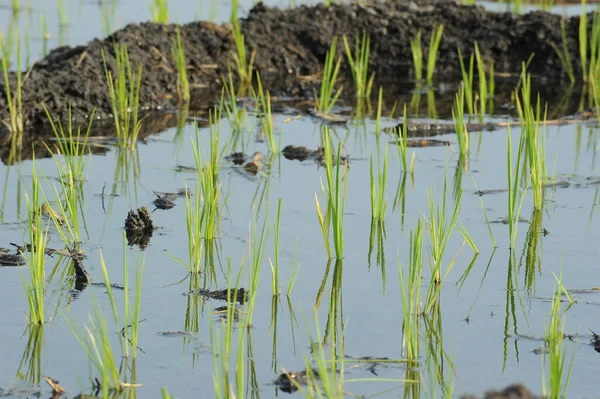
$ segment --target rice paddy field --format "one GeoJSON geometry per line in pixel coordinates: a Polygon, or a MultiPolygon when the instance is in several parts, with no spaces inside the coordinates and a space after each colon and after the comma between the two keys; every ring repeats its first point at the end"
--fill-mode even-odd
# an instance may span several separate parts
{"type": "Polygon", "coordinates": [[[0,4],[2,43],[0,206],[0,397],[163,398],[386,397],[588,398],[597,396],[595,380],[600,361],[600,280],[599,227],[600,18],[595,4],[445,3],[409,2],[333,4],[167,1],[20,0],[0,4]],[[362,34],[345,35],[347,25],[362,34]]]}

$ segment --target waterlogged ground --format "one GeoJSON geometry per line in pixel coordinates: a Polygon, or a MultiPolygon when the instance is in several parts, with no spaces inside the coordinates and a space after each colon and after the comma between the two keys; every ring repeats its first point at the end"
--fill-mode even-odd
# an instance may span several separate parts
{"type": "MultiPolygon", "coordinates": [[[[433,397],[446,383],[453,384],[456,396],[523,381],[536,393],[542,392],[542,356],[532,352],[542,346],[557,274],[578,302],[566,312],[566,333],[574,336],[565,347],[575,358],[568,397],[593,397],[599,357],[593,346],[591,330],[596,332],[600,300],[598,265],[597,205],[600,176],[597,165],[598,131],[595,123],[546,127],[546,156],[548,169],[558,182],[569,183],[546,191],[546,207],[537,223],[520,223],[515,251],[509,252],[508,227],[498,222],[490,225],[499,248],[494,248],[476,190],[506,189],[506,128],[471,135],[471,152],[465,164],[459,166],[454,134],[437,137],[452,142],[451,146],[408,149],[408,156],[415,154],[414,175],[402,174],[393,137],[382,133],[378,141],[373,120],[363,125],[351,124],[332,128],[334,145],[342,141],[344,154],[350,156],[344,238],[344,257],[341,267],[342,290],[331,313],[333,264],[329,264],[317,218],[315,200],[325,182],[324,169],[312,161],[291,161],[278,154],[256,177],[222,159],[219,177],[227,202],[214,255],[214,283],[206,273],[199,276],[209,289],[223,289],[243,262],[241,285],[248,288],[249,231],[255,216],[260,229],[265,219],[272,228],[281,198],[280,279],[283,294],[273,302],[269,258],[274,259],[272,230],[268,239],[258,285],[252,328],[243,344],[245,396],[275,397],[283,395],[273,383],[282,370],[303,370],[311,352],[310,336],[325,335],[328,316],[336,314],[338,333],[343,322],[345,356],[402,359],[402,307],[397,263],[408,264],[409,233],[427,211],[427,189],[431,189],[436,201],[441,201],[445,178],[450,204],[456,184],[464,189],[459,217],[481,252],[477,257],[455,230],[445,253],[444,269],[455,259],[454,267],[443,282],[438,326],[422,325],[421,391],[414,396],[433,397]],[[369,190],[369,158],[390,141],[385,239],[372,238],[369,190]],[[285,295],[295,259],[300,268],[290,298],[285,295]],[[443,338],[432,342],[438,353],[428,357],[427,345],[432,334],[443,338]],[[311,316],[317,304],[318,328],[311,316]]],[[[144,265],[139,348],[135,370],[138,397],[159,397],[163,385],[176,397],[211,397],[214,393],[210,330],[220,331],[219,316],[214,310],[225,302],[183,295],[191,289],[187,271],[172,258],[188,259],[184,198],[178,198],[173,209],[151,213],[158,228],[144,252],[133,246],[125,250],[131,275],[137,262],[144,265]],[[188,331],[171,337],[160,333],[188,331]]],[[[91,393],[89,378],[97,375],[63,317],[85,323],[95,300],[110,319],[110,305],[104,287],[90,286],[79,294],[72,292],[73,281],[65,276],[65,260],[48,258],[47,323],[42,329],[28,329],[26,319],[28,311],[22,281],[29,274],[26,268],[0,267],[0,288],[3,312],[0,327],[0,392],[11,397],[50,395],[50,389],[40,381],[43,374],[59,379],[70,397],[80,392],[91,393]]],[[[87,159],[82,247],[88,256],[84,263],[94,281],[102,281],[101,253],[113,282],[123,283],[123,224],[128,211],[145,205],[153,209],[154,191],[171,192],[194,185],[194,173],[178,171],[177,165],[194,165],[191,143],[197,132],[190,120],[181,130],[171,129],[140,144],[135,152],[114,150],[87,159]]],[[[26,214],[25,194],[31,191],[32,161],[0,169],[4,189],[1,204],[0,246],[9,247],[10,242],[23,243],[26,214]]],[[[290,143],[316,149],[320,144],[320,122],[290,108],[274,118],[281,149],[290,143]]],[[[90,4],[69,2],[70,42],[81,43],[102,32],[96,11],[90,4]]],[[[407,368],[401,363],[378,363],[346,368],[346,379],[380,378],[397,380],[407,378],[407,368]]],[[[347,382],[343,390],[349,394],[397,397],[414,389],[399,382],[365,381],[347,382]]],[[[265,143],[257,142],[257,123],[250,115],[236,151],[269,153],[265,143]]],[[[506,191],[481,196],[490,222],[507,218],[506,191]]],[[[57,175],[53,159],[37,160],[37,168],[48,177],[43,187],[53,184],[57,175]]],[[[150,16],[124,3],[119,14],[124,22],[150,16]]],[[[219,121],[221,147],[230,139],[231,126],[225,118],[219,121]]],[[[203,157],[208,156],[209,128],[198,129],[203,157]]],[[[521,210],[526,220],[536,217],[529,192],[521,210]]],[[[63,247],[61,240],[51,228],[49,247],[63,247]]],[[[187,4],[173,4],[174,15],[187,16],[187,4]]],[[[113,325],[112,344],[118,353],[118,331],[113,325]]],[[[520,129],[512,127],[514,149],[520,129]]],[[[496,114],[494,120],[504,121],[513,117],[496,114]]],[[[383,126],[393,126],[397,121],[384,119],[383,126]]],[[[45,193],[51,201],[55,194],[47,187],[45,193]]],[[[423,291],[429,277],[425,266],[423,291]]],[[[115,291],[121,305],[124,292],[115,291]]],[[[131,382],[131,368],[123,376],[131,382]]]]}

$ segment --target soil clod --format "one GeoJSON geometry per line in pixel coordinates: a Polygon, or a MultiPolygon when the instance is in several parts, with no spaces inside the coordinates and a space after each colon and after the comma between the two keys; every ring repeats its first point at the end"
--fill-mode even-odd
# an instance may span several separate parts
{"type": "Polygon", "coordinates": [[[134,210],[129,210],[125,223],[126,237],[130,246],[136,245],[142,250],[146,248],[152,236],[153,231],[155,228],[147,207],[143,206],[137,210],[137,214],[134,210]]]}
{"type": "MultiPolygon", "coordinates": [[[[494,390],[490,390],[485,392],[482,399],[542,399],[542,397],[536,395],[531,392],[528,388],[521,384],[514,384],[507,387],[500,391],[494,390]]],[[[478,399],[477,396],[468,395],[461,398],[463,399],[478,399]]]]}
{"type": "Polygon", "coordinates": [[[188,292],[188,295],[200,295],[212,299],[226,301],[235,295],[235,302],[243,304],[248,300],[249,294],[247,290],[243,288],[239,288],[237,291],[237,296],[234,289],[229,290],[229,296],[227,289],[213,291],[201,288],[188,292]]]}

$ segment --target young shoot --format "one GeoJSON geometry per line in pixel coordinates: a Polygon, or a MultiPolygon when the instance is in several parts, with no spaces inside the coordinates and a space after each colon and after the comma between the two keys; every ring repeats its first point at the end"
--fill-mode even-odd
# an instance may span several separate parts
{"type": "Polygon", "coordinates": [[[323,71],[320,91],[318,96],[315,92],[315,110],[325,115],[329,114],[341,94],[342,88],[335,89],[338,74],[341,64],[341,57],[335,60],[336,54],[336,49],[337,37],[334,37],[330,49],[327,53],[323,71]]]}

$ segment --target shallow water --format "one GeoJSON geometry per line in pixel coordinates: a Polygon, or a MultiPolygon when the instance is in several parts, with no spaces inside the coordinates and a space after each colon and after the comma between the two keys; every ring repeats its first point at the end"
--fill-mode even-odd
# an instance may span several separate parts
{"type": "MultiPolygon", "coordinates": [[[[476,191],[506,188],[506,129],[471,135],[472,150],[462,177],[463,198],[459,217],[481,250],[477,258],[455,230],[447,247],[444,268],[458,255],[454,266],[443,283],[438,331],[444,339],[435,345],[444,352],[443,367],[428,371],[425,340],[422,349],[423,398],[441,389],[433,374],[442,371],[444,380],[453,383],[456,393],[475,393],[521,381],[540,394],[542,377],[542,357],[531,352],[544,343],[531,337],[543,337],[556,284],[553,274],[561,274],[567,289],[590,289],[598,285],[597,215],[598,191],[598,128],[568,124],[546,128],[546,156],[550,173],[571,186],[546,190],[547,206],[541,217],[548,236],[535,229],[539,244],[533,263],[526,260],[528,223],[520,223],[513,264],[510,257],[507,225],[491,224],[499,248],[494,250],[476,191]],[[462,284],[461,276],[472,265],[462,284]]],[[[248,231],[257,212],[259,229],[269,208],[268,224],[272,224],[281,198],[280,283],[285,294],[295,255],[301,267],[288,302],[284,294],[273,305],[269,261],[274,256],[273,239],[270,235],[261,270],[252,330],[245,344],[245,396],[273,397],[283,395],[272,383],[282,369],[302,370],[310,353],[310,335],[317,334],[311,316],[323,279],[326,283],[318,310],[319,334],[325,334],[334,265],[329,265],[316,215],[315,193],[320,194],[325,171],[315,163],[292,161],[278,155],[262,175],[252,177],[223,160],[219,177],[227,199],[212,289],[226,289],[228,258],[235,273],[243,260],[242,286],[248,287],[248,231]]],[[[427,210],[427,189],[431,188],[437,201],[446,175],[450,202],[457,166],[456,146],[407,149],[416,159],[414,177],[402,174],[394,144],[389,145],[388,208],[382,252],[386,261],[378,263],[376,245],[369,257],[371,225],[369,190],[369,156],[393,137],[382,134],[378,144],[374,121],[363,126],[334,127],[334,144],[341,140],[350,159],[344,238],[343,287],[338,324],[344,322],[345,355],[402,358],[402,310],[397,261],[408,264],[409,232],[427,210]],[[399,184],[404,185],[405,208],[393,204],[399,184]]],[[[213,396],[213,359],[211,354],[210,329],[218,329],[218,316],[212,312],[224,302],[183,295],[190,289],[186,270],[172,258],[187,259],[185,200],[179,197],[173,210],[152,212],[157,227],[148,249],[127,248],[128,265],[132,273],[137,259],[145,266],[139,344],[136,378],[143,385],[136,390],[140,397],[159,397],[160,388],[166,386],[175,397],[213,396]],[[192,330],[193,338],[161,336],[158,332],[192,330]],[[188,322],[198,315],[196,328],[188,322]]],[[[123,224],[128,210],[145,205],[152,209],[153,190],[169,192],[194,185],[194,173],[176,172],[176,165],[194,165],[191,143],[196,131],[190,122],[179,132],[172,128],[140,145],[135,153],[115,150],[89,159],[83,211],[86,225],[82,247],[88,255],[85,264],[94,281],[101,281],[100,252],[113,282],[122,282],[123,254],[123,224]]],[[[12,397],[27,396],[36,391],[41,373],[59,379],[70,395],[90,391],[88,359],[65,322],[64,315],[84,323],[95,299],[109,318],[111,309],[104,288],[92,285],[74,298],[68,279],[54,278],[49,283],[46,312],[53,320],[43,327],[38,356],[31,357],[33,329],[27,330],[27,306],[21,281],[29,272],[24,268],[0,267],[0,288],[4,309],[0,330],[0,386],[12,397]]],[[[579,302],[568,310],[566,333],[583,335],[567,347],[567,354],[576,354],[568,397],[589,397],[595,394],[593,383],[600,358],[589,343],[600,309],[600,292],[575,295],[579,302]]],[[[24,193],[31,191],[31,160],[14,167],[0,166],[0,177],[5,179],[0,218],[0,246],[22,242],[26,212],[24,193]]],[[[316,149],[320,144],[320,123],[307,117],[291,118],[299,113],[292,110],[274,120],[282,148],[291,143],[316,149]]],[[[79,44],[102,34],[95,4],[69,2],[68,43],[79,44]]],[[[345,392],[368,395],[384,392],[384,397],[403,395],[405,386],[399,382],[347,382],[345,392]]],[[[405,378],[407,370],[403,364],[379,365],[374,374],[365,367],[348,369],[346,378],[405,378]]],[[[503,192],[481,196],[490,221],[507,217],[507,194],[503,192]]],[[[120,3],[117,19],[123,23],[150,18],[146,4],[120,3]]],[[[256,143],[256,122],[250,116],[244,136],[244,153],[267,152],[266,143],[256,143]]],[[[172,19],[182,22],[196,18],[188,1],[172,2],[172,19]]],[[[57,174],[53,160],[43,159],[36,163],[52,183],[57,174]]],[[[201,128],[199,134],[204,159],[208,152],[209,128],[201,128]]],[[[532,215],[531,192],[527,194],[521,215],[529,220],[532,215]]],[[[231,134],[229,122],[221,119],[221,146],[231,134]]],[[[49,247],[63,246],[52,228],[49,247]]],[[[520,128],[514,126],[512,135],[515,148],[520,128]]],[[[47,12],[49,26],[56,26],[52,11],[47,12]]],[[[48,271],[60,259],[47,258],[48,271]]],[[[454,134],[437,138],[457,143],[454,134]]],[[[114,348],[118,351],[117,332],[112,335],[114,348]]],[[[114,291],[121,304],[124,292],[114,291]]],[[[46,196],[53,198],[52,190],[45,188],[46,196]]],[[[398,121],[384,120],[385,127],[398,121]]],[[[51,394],[42,384],[43,395],[51,394]]],[[[58,264],[59,275],[66,268],[58,264]]]]}

